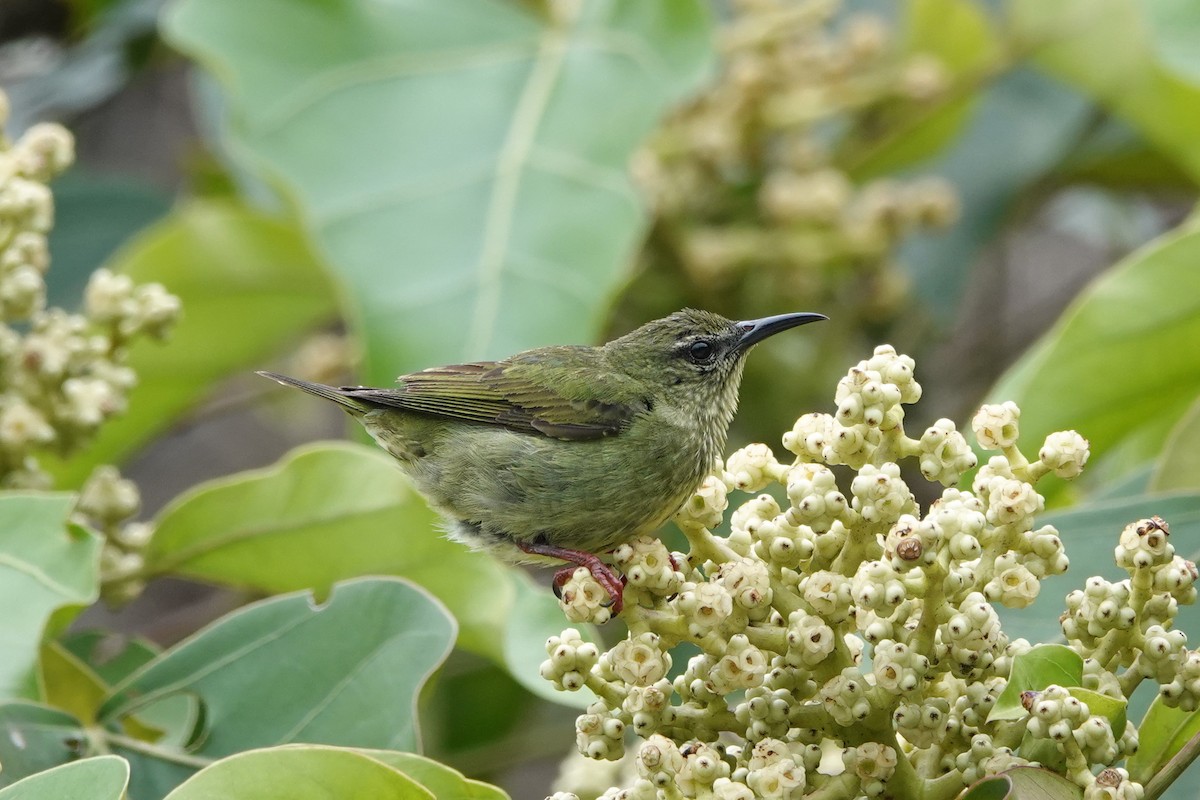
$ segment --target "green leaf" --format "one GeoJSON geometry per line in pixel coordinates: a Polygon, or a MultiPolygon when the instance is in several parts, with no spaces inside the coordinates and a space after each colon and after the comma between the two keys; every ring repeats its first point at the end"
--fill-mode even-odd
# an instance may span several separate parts
{"type": "Polygon", "coordinates": [[[566,621],[549,591],[533,589],[523,574],[448,539],[437,530],[437,519],[388,456],[374,448],[344,443],[326,443],[295,449],[274,466],[208,482],[178,498],[160,514],[153,539],[145,551],[147,574],[181,576],[275,593],[311,588],[321,595],[336,581],[365,574],[401,575],[420,584],[444,602],[459,622],[459,645],[510,669],[523,684],[539,694],[564,702],[538,674],[546,638],[561,631],[566,621]]]}
{"type": "Polygon", "coordinates": [[[871,126],[884,134],[883,140],[850,143],[851,152],[847,153],[852,174],[858,178],[873,177],[896,172],[935,155],[958,135],[970,117],[981,93],[967,90],[983,77],[999,56],[998,40],[980,6],[972,0],[913,0],[905,5],[906,50],[910,53],[933,56],[945,70],[950,81],[956,84],[945,101],[927,104],[913,103],[895,110],[891,122],[871,126]]]}
{"type": "Polygon", "coordinates": [[[1200,360],[1191,356],[1200,337],[1200,271],[1194,268],[1200,257],[1200,229],[1187,227],[1171,233],[1135,252],[1085,289],[1046,335],[1017,362],[988,394],[993,401],[1014,400],[1021,408],[1021,440],[1026,451],[1035,454],[1045,436],[1057,430],[1076,429],[1090,441],[1093,462],[1113,453],[1113,465],[1099,472],[1112,479],[1140,465],[1158,453],[1171,429],[1200,393],[1200,360]]]}
{"type": "Polygon", "coordinates": [[[353,797],[375,800],[434,800],[434,795],[405,774],[365,754],[351,750],[314,746],[287,746],[241,753],[214,763],[199,772],[169,794],[165,800],[340,800],[353,797]]]}
{"type": "Polygon", "coordinates": [[[478,781],[465,778],[460,772],[431,759],[414,754],[393,751],[363,750],[360,752],[403,773],[413,779],[440,800],[507,800],[508,795],[497,787],[478,781]]]}
{"type": "Polygon", "coordinates": [[[1168,436],[1150,479],[1149,491],[1162,492],[1178,490],[1200,491],[1200,396],[1182,417],[1168,436]]]}
{"type": "Polygon", "coordinates": [[[1081,686],[1083,674],[1083,658],[1067,646],[1054,644],[1041,644],[1014,658],[1008,682],[988,716],[988,720],[1013,720],[1025,717],[1028,713],[1021,704],[1021,694],[1027,691],[1039,691],[1056,684],[1065,688],[1081,686]]]}
{"type": "Polygon", "coordinates": [[[1139,748],[1128,760],[1127,765],[1131,780],[1145,784],[1165,766],[1192,739],[1200,734],[1200,711],[1187,711],[1177,708],[1169,708],[1162,701],[1161,697],[1156,697],[1150,706],[1138,729],[1139,748]]]}
{"type": "Polygon", "coordinates": [[[1182,78],[1194,84],[1200,83],[1200,49],[1195,45],[1200,39],[1200,10],[1194,0],[1141,0],[1150,24],[1151,43],[1159,62],[1182,78]]]}
{"type": "Polygon", "coordinates": [[[135,775],[145,769],[150,785],[161,794],[203,762],[253,748],[298,741],[388,749],[414,749],[420,744],[415,701],[424,682],[445,657],[454,638],[454,621],[431,597],[406,582],[396,579],[363,579],[338,584],[325,604],[319,606],[307,592],[271,598],[233,612],[162,654],[116,687],[97,715],[109,725],[161,699],[180,694],[194,694],[203,706],[203,727],[187,750],[148,748],[126,739],[119,750],[135,762],[135,775]]]}
{"type": "Polygon", "coordinates": [[[207,397],[217,383],[236,370],[257,365],[314,326],[335,316],[335,301],[321,266],[295,228],[285,222],[260,215],[228,202],[208,201],[187,205],[141,235],[107,265],[139,282],[158,281],[183,300],[183,315],[167,343],[140,342],[131,349],[129,363],[138,373],[138,385],[129,393],[129,413],[106,424],[91,445],[68,460],[44,464],[63,485],[79,485],[98,463],[118,463],[207,397]]]}
{"type": "Polygon", "coordinates": [[[113,755],[102,755],[62,765],[28,777],[0,791],[0,800],[114,800],[122,800],[129,777],[129,765],[124,759],[113,755]]]}
{"type": "Polygon", "coordinates": [[[0,618],[0,638],[5,644],[0,650],[0,699],[37,696],[34,682],[35,668],[40,644],[47,621],[56,609],[89,604],[98,597],[100,540],[94,534],[66,521],[75,503],[75,495],[63,494],[9,492],[0,497],[0,607],[11,610],[0,618]]]}
{"type": "Polygon", "coordinates": [[[1028,767],[1017,767],[997,776],[985,778],[974,785],[962,796],[962,800],[1079,800],[1083,794],[1083,789],[1059,774],[1047,770],[1028,767]]]}
{"type": "MultiPolygon", "coordinates": [[[[146,640],[98,631],[75,632],[56,643],[85,664],[88,678],[99,678],[103,691],[84,717],[94,719],[94,713],[112,687],[161,654],[161,649],[146,640]]],[[[126,728],[136,735],[148,739],[161,746],[169,745],[181,747],[192,739],[199,717],[199,702],[191,694],[169,697],[140,710],[136,717],[128,717],[125,721],[126,728]]],[[[43,672],[46,668],[46,659],[43,655],[43,672]]]]}
{"type": "Polygon", "coordinates": [[[77,718],[63,711],[43,705],[20,701],[0,704],[0,761],[3,766],[0,776],[0,786],[6,786],[28,776],[77,759],[86,747],[87,737],[82,724],[77,718]]]}
{"type": "Polygon", "coordinates": [[[177,0],[164,17],[164,31],[173,44],[214,72],[231,97],[233,152],[282,184],[300,208],[314,237],[346,282],[354,320],[364,336],[367,382],[384,383],[401,371],[440,363],[501,356],[539,344],[590,339],[645,227],[647,219],[628,176],[627,160],[664,111],[695,88],[712,65],[708,5],[700,0],[612,0],[563,6],[565,19],[541,19],[520,4],[479,0],[413,0],[398,6],[355,1],[315,4],[276,0],[177,0]]]}
{"type": "Polygon", "coordinates": [[[1041,0],[1010,0],[1008,7],[1016,39],[1033,44],[1036,62],[1055,76],[1080,88],[1144,133],[1145,137],[1182,165],[1195,180],[1200,180],[1200,116],[1193,112],[1200,103],[1200,87],[1189,83],[1164,66],[1144,10],[1148,4],[1114,0],[1063,0],[1054,3],[1041,0]]]}
{"type": "Polygon", "coordinates": [[[1091,716],[1099,715],[1105,717],[1109,722],[1114,735],[1118,739],[1122,736],[1126,726],[1128,701],[1124,699],[1119,699],[1080,687],[1069,687],[1069,694],[1087,705],[1091,716]]]}

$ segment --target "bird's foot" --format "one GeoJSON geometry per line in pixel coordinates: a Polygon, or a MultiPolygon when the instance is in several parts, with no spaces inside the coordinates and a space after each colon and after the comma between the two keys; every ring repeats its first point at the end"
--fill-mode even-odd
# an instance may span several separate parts
{"type": "Polygon", "coordinates": [[[556,572],[552,583],[556,596],[561,596],[561,589],[579,565],[587,568],[594,578],[607,592],[611,600],[611,609],[614,616],[620,614],[623,608],[624,578],[618,575],[615,570],[593,554],[581,551],[534,543],[523,543],[517,542],[517,546],[526,553],[550,557],[566,561],[576,566],[563,568],[556,572]]]}

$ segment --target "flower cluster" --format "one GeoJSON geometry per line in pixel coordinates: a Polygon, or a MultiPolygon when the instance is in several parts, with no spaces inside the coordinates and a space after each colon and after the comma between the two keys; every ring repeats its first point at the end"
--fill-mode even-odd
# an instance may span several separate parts
{"type": "MultiPolygon", "coordinates": [[[[50,480],[37,463],[36,452],[50,448],[62,455],[84,443],[108,418],[124,410],[127,393],[137,378],[125,362],[126,345],[138,337],[162,338],[178,316],[181,303],[157,284],[136,286],[128,277],[99,269],[87,284],[83,313],[75,314],[46,306],[45,273],[50,263],[46,237],[53,224],[53,198],[47,183],[73,161],[73,139],[60,125],[36,124],[13,143],[0,137],[0,485],[11,487],[46,487],[50,480]]],[[[0,129],[7,115],[7,99],[0,93],[0,129]]]]}
{"type": "Polygon", "coordinates": [[[948,95],[949,75],[933,56],[905,54],[881,16],[843,13],[838,0],[747,0],[734,3],[719,40],[724,65],[719,77],[695,101],[670,118],[635,164],[635,173],[646,192],[665,236],[655,238],[646,253],[647,262],[679,265],[699,290],[727,290],[752,274],[756,286],[771,285],[774,296],[814,302],[852,279],[866,315],[880,321],[904,306],[905,282],[891,260],[891,249],[912,230],[950,225],[958,215],[957,195],[945,181],[935,178],[860,181],[848,167],[890,123],[919,112],[948,95]]]}
{"type": "Polygon", "coordinates": [[[133,482],[122,477],[114,466],[103,465],[96,468],[83,486],[75,508],[75,517],[101,534],[105,540],[101,555],[102,596],[106,602],[115,605],[131,600],[141,592],[145,585],[141,572],[144,562],[143,551],[151,539],[153,528],[149,523],[133,520],[141,508],[140,492],[133,482]]]}
{"type": "MultiPolygon", "coordinates": [[[[939,420],[916,438],[904,433],[904,407],[921,397],[912,360],[884,345],[848,372],[837,387],[835,414],[806,414],[782,439],[795,460],[782,463],[761,443],[735,451],[675,517],[688,540],[689,553],[668,553],[662,542],[646,538],[624,545],[614,555],[629,578],[622,617],[629,637],[600,655],[572,629],[551,640],[542,675],[564,689],[586,688],[597,698],[576,723],[578,751],[591,759],[621,759],[632,736],[642,741],[629,755],[637,768],[624,789],[610,788],[602,798],[798,798],[802,796],[952,798],[977,779],[1020,765],[1044,764],[1075,782],[1095,797],[1139,797],[1142,788],[1114,765],[1138,746],[1134,727],[1089,707],[1067,687],[1041,686],[1001,714],[993,714],[1018,661],[1034,647],[1003,632],[995,606],[1025,607],[1037,596],[1042,579],[1065,572],[1068,562],[1056,530],[1034,522],[1044,503],[1034,484],[1045,474],[1075,477],[1087,459],[1088,443],[1073,430],[1049,435],[1032,462],[1019,449],[1019,411],[1013,403],[984,407],[974,419],[975,436],[984,450],[999,451],[975,472],[969,491],[957,487],[977,462],[962,433],[948,420],[939,420]],[[944,487],[939,499],[922,509],[909,488],[905,464],[944,487]],[[731,512],[729,536],[714,535],[732,491],[759,493],[731,512]],[[694,654],[674,669],[678,645],[687,643],[694,654]]],[[[1195,600],[1196,566],[1173,554],[1162,520],[1132,524],[1121,537],[1116,559],[1132,577],[1115,585],[1097,578],[1069,598],[1063,631],[1085,661],[1083,690],[1124,700],[1143,677],[1159,681],[1164,699],[1188,709],[1197,707],[1200,661],[1170,624],[1179,604],[1195,600]]],[[[563,607],[572,620],[602,621],[608,615],[586,600],[590,575],[581,570],[576,600],[563,593],[563,607]]]]}

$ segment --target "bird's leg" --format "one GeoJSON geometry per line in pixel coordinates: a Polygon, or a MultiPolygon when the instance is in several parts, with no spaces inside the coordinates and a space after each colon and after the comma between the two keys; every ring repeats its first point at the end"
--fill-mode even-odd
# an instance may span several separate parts
{"type": "MultiPolygon", "coordinates": [[[[531,542],[514,542],[525,553],[554,558],[587,568],[594,578],[608,593],[612,602],[611,606],[614,616],[620,613],[623,607],[623,598],[624,582],[614,570],[593,554],[576,550],[531,542]]],[[[554,578],[554,585],[557,592],[570,576],[574,568],[558,570],[554,578]]]]}

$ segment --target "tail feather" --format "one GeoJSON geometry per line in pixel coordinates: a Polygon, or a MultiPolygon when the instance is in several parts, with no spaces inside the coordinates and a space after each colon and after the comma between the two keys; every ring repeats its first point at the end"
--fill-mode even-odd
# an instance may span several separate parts
{"type": "Polygon", "coordinates": [[[256,371],[258,375],[271,379],[283,385],[297,388],[321,398],[337,403],[350,413],[361,414],[369,410],[370,406],[349,396],[349,390],[307,381],[268,371],[256,371]]]}

